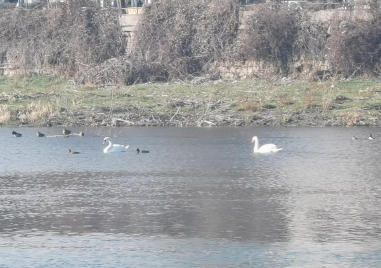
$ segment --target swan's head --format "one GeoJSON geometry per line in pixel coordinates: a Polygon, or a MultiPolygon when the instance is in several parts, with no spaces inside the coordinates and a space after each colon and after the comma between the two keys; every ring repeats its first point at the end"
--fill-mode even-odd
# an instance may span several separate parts
{"type": "Polygon", "coordinates": [[[251,142],[253,143],[253,142],[257,141],[257,136],[255,136],[253,137],[251,142]]]}
{"type": "Polygon", "coordinates": [[[103,141],[103,145],[104,144],[110,139],[109,137],[105,137],[103,141]]]}

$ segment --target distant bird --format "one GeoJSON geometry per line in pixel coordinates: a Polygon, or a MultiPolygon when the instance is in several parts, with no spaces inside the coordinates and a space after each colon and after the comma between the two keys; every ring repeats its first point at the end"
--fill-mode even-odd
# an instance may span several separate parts
{"type": "Polygon", "coordinates": [[[84,136],[84,132],[82,130],[79,134],[80,137],[83,137],[84,136]]]}
{"type": "Polygon", "coordinates": [[[38,132],[37,133],[37,137],[45,137],[45,134],[38,132]]]}
{"type": "Polygon", "coordinates": [[[64,136],[65,135],[69,135],[71,132],[71,131],[64,128],[63,131],[64,136]]]}
{"type": "MultiPolygon", "coordinates": [[[[149,153],[149,151],[147,150],[142,150],[141,153],[149,153]]],[[[140,153],[140,149],[138,147],[137,150],[136,150],[138,154],[140,153]]]]}
{"type": "Polygon", "coordinates": [[[14,137],[20,137],[23,135],[20,133],[18,133],[14,131],[12,131],[13,138],[14,137]]]}
{"type": "Polygon", "coordinates": [[[79,152],[73,151],[72,151],[69,149],[68,148],[68,153],[71,154],[79,154],[79,152]]]}
{"type": "Polygon", "coordinates": [[[373,140],[375,138],[371,135],[373,134],[369,134],[369,138],[367,139],[373,140]]]}
{"type": "Polygon", "coordinates": [[[353,137],[352,135],[352,139],[355,140],[358,138],[354,136],[353,137]]]}

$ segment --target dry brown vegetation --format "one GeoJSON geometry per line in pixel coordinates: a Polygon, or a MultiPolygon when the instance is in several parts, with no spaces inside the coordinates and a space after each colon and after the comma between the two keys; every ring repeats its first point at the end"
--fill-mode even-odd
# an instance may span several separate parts
{"type": "Polygon", "coordinates": [[[239,2],[229,0],[213,1],[208,5],[196,0],[197,1],[177,1],[151,5],[146,8],[144,17],[137,32],[135,49],[132,56],[136,72],[136,79],[141,81],[158,80],[186,79],[207,73],[212,62],[222,60],[231,55],[238,32],[239,16],[239,2]]]}
{"type": "Polygon", "coordinates": [[[68,1],[68,4],[59,9],[51,10],[31,10],[17,9],[1,11],[0,20],[0,64],[6,62],[11,66],[19,70],[19,74],[52,74],[62,77],[77,77],[79,81],[91,66],[100,64],[109,59],[123,55],[126,43],[122,36],[116,11],[110,10],[101,10],[91,5],[91,1],[68,1]]]}
{"type": "Polygon", "coordinates": [[[369,10],[371,14],[371,19],[367,20],[345,21],[337,21],[333,30],[332,36],[328,40],[329,46],[332,48],[329,57],[330,62],[335,71],[339,72],[345,77],[361,76],[370,77],[378,77],[381,73],[381,9],[369,10]]]}
{"type": "Polygon", "coordinates": [[[290,63],[293,59],[294,55],[299,51],[295,49],[296,41],[298,37],[298,30],[302,19],[300,10],[289,10],[280,6],[269,9],[269,5],[258,5],[255,14],[251,16],[247,24],[247,28],[244,34],[241,49],[241,56],[244,60],[249,59],[253,59],[257,61],[261,61],[273,64],[276,68],[276,72],[281,72],[285,75],[288,75],[290,71],[290,63]]]}
{"type": "Polygon", "coordinates": [[[312,80],[334,77],[378,77],[381,73],[381,12],[377,9],[370,9],[367,19],[361,19],[346,21],[334,19],[323,23],[311,19],[311,8],[296,9],[277,4],[263,4],[253,5],[251,17],[246,18],[245,30],[238,30],[242,20],[243,8],[237,0],[224,0],[204,1],[200,0],[178,1],[162,1],[145,7],[144,15],[137,30],[134,47],[130,55],[126,55],[126,42],[119,24],[119,15],[117,11],[109,9],[100,9],[87,0],[76,1],[71,0],[60,9],[52,10],[18,10],[7,9],[0,11],[0,63],[7,63],[17,69],[19,74],[53,74],[60,77],[74,77],[76,82],[90,87],[102,85],[127,84],[156,81],[190,80],[200,76],[210,79],[219,78],[219,73],[213,69],[213,62],[235,62],[256,61],[273,68],[273,75],[300,77],[308,77],[312,80]],[[330,67],[326,73],[317,67],[322,64],[330,67]]]}
{"type": "Polygon", "coordinates": [[[379,8],[375,8],[362,11],[363,16],[359,17],[354,16],[347,20],[335,18],[322,22],[311,19],[311,13],[305,9],[290,9],[285,6],[258,5],[248,23],[248,27],[244,32],[241,46],[242,58],[247,59],[253,59],[275,67],[273,76],[279,74],[297,76],[301,73],[308,76],[313,80],[340,77],[344,78],[363,77],[367,78],[381,76],[381,12],[379,8]],[[315,68],[321,64],[331,67],[325,73],[315,68]]]}
{"type": "Polygon", "coordinates": [[[6,123],[10,120],[11,114],[9,110],[7,105],[1,105],[0,108],[0,123],[6,123]]]}
{"type": "Polygon", "coordinates": [[[49,119],[53,118],[59,114],[57,110],[52,104],[48,103],[44,103],[40,101],[36,101],[38,102],[33,102],[28,105],[28,109],[29,113],[27,114],[27,118],[31,121],[42,120],[46,121],[49,119]]]}

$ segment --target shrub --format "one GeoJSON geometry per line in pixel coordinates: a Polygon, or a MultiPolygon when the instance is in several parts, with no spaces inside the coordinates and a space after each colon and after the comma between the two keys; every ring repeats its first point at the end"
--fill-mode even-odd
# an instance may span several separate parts
{"type": "Polygon", "coordinates": [[[135,51],[133,52],[132,61],[134,65],[135,79],[142,81],[157,80],[186,79],[206,73],[212,61],[222,60],[232,53],[234,41],[238,32],[239,12],[239,2],[232,0],[214,0],[206,4],[201,0],[192,1],[168,1],[152,4],[145,8],[144,16],[136,33],[135,51]]]}
{"type": "Polygon", "coordinates": [[[381,74],[381,11],[377,9],[371,12],[369,19],[365,20],[365,19],[354,21],[336,21],[333,34],[329,41],[329,45],[332,49],[329,55],[329,59],[332,66],[336,72],[341,74],[345,77],[361,76],[376,77],[381,74]]]}
{"type": "Polygon", "coordinates": [[[122,36],[117,11],[113,10],[101,9],[91,5],[89,1],[81,1],[69,0],[61,9],[51,10],[30,10],[18,9],[11,11],[0,11],[0,54],[12,66],[19,69],[22,74],[39,73],[50,73],[66,77],[80,76],[94,64],[98,65],[107,60],[124,54],[126,44],[122,36]]]}
{"type": "MultiPolygon", "coordinates": [[[[46,73],[67,78],[74,78],[79,83],[90,85],[131,84],[152,81],[190,80],[198,76],[205,76],[211,79],[220,77],[218,73],[213,73],[213,63],[255,61],[275,75],[289,76],[310,75],[312,80],[329,78],[333,75],[341,74],[345,77],[362,76],[379,76],[381,72],[381,11],[377,8],[370,9],[368,17],[351,21],[318,22],[308,11],[308,6],[290,10],[287,5],[281,5],[276,3],[251,5],[252,15],[244,18],[239,0],[217,0],[157,1],[144,7],[144,14],[137,29],[131,54],[126,56],[126,42],[119,24],[119,12],[114,9],[100,9],[90,0],[68,0],[60,9],[50,10],[0,10],[0,64],[7,63],[19,71],[19,74],[46,73]],[[246,21],[244,31],[239,31],[239,23],[246,21]],[[319,68],[321,64],[331,69],[319,68]]],[[[377,4],[374,0],[371,5],[377,4]]]]}
{"type": "Polygon", "coordinates": [[[254,14],[249,18],[243,41],[241,53],[244,59],[252,59],[269,63],[276,67],[276,72],[281,72],[285,75],[288,75],[290,71],[290,63],[294,55],[295,50],[294,47],[298,34],[298,30],[301,20],[301,16],[298,9],[288,10],[287,7],[279,6],[276,8],[271,8],[267,5],[259,5],[254,14]]]}

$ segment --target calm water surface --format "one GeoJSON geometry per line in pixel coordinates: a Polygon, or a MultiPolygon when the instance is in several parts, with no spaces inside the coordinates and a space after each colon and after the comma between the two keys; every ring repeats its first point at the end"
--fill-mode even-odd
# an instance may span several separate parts
{"type": "MultiPolygon", "coordinates": [[[[155,128],[85,129],[85,138],[36,138],[37,130],[48,135],[60,134],[63,129],[15,129],[23,134],[23,138],[12,138],[11,129],[2,128],[0,136],[0,267],[272,267],[381,267],[381,169],[379,158],[381,147],[381,129],[375,128],[155,128]],[[260,143],[274,143],[285,149],[281,153],[266,155],[254,155],[251,137],[258,135],[260,143]],[[127,153],[103,154],[103,136],[110,136],[115,143],[129,144],[131,149],[127,153]],[[150,150],[149,154],[135,154],[136,148],[150,150]],[[77,155],[68,155],[68,148],[81,152],[77,155]],[[376,140],[366,140],[370,132],[376,140]],[[351,140],[352,135],[358,136],[359,140],[351,140]]],[[[71,129],[78,133],[81,129],[71,129]]]]}

